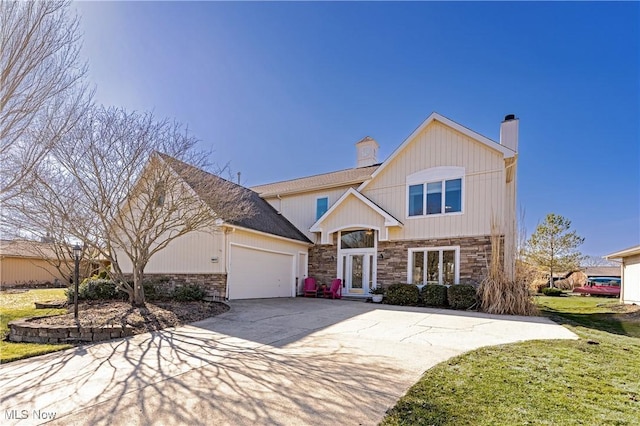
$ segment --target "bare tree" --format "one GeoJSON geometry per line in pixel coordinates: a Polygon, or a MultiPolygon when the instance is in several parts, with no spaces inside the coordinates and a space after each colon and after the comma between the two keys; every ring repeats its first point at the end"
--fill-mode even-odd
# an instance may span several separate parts
{"type": "MultiPolygon", "coordinates": [[[[130,113],[120,109],[94,108],[59,144],[54,147],[35,173],[37,182],[26,195],[22,211],[32,219],[37,218],[37,212],[43,212],[54,220],[58,229],[64,229],[63,234],[77,238],[112,264],[111,273],[119,288],[127,293],[132,304],[144,306],[145,300],[142,284],[144,269],[153,255],[166,247],[172,241],[190,232],[213,229],[226,221],[234,221],[251,214],[247,198],[248,190],[203,170],[208,167],[207,154],[196,150],[197,140],[178,123],[166,120],[156,121],[151,113],[130,113]]],[[[43,217],[38,222],[47,223],[43,217]]]]}
{"type": "Polygon", "coordinates": [[[76,123],[88,106],[92,95],[83,82],[86,68],[79,60],[80,38],[78,27],[79,21],[76,15],[70,15],[70,1],[14,1],[0,0],[0,165],[0,202],[5,202],[19,194],[22,188],[27,187],[33,168],[41,162],[52,146],[59,142],[76,123]]]}
{"type": "Polygon", "coordinates": [[[580,264],[581,267],[599,267],[616,266],[620,266],[619,262],[612,261],[598,256],[587,255],[582,257],[580,264]]]}

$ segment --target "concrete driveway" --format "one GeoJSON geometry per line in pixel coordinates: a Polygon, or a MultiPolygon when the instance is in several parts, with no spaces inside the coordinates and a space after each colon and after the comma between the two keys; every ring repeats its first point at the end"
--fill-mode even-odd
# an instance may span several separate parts
{"type": "Polygon", "coordinates": [[[40,424],[54,417],[53,424],[122,425],[148,424],[313,425],[353,425],[378,423],[386,412],[427,369],[448,358],[479,347],[533,339],[573,339],[576,335],[544,318],[511,317],[432,309],[398,307],[337,300],[296,299],[257,300],[232,302],[230,312],[191,325],[116,341],[90,345],[0,366],[0,423],[5,424],[40,424]]]}

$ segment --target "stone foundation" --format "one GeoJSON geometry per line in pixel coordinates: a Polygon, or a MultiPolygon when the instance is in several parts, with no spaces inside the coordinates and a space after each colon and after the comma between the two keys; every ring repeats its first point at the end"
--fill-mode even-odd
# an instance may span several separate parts
{"type": "MultiPolygon", "coordinates": [[[[385,286],[395,283],[407,283],[407,274],[408,249],[425,247],[460,246],[460,283],[479,284],[486,275],[491,253],[490,236],[473,237],[418,240],[388,241],[378,241],[377,260],[377,282],[385,286]],[[384,258],[379,258],[381,253],[384,258]]],[[[327,283],[337,276],[337,242],[334,234],[334,245],[315,245],[309,249],[309,275],[315,278],[321,283],[327,283]]]]}
{"type": "Polygon", "coordinates": [[[146,273],[142,279],[146,282],[152,282],[158,294],[164,296],[170,296],[174,292],[176,288],[186,285],[197,285],[205,289],[209,295],[217,294],[219,299],[226,299],[226,293],[227,274],[156,274],[146,273]]]}
{"type": "MultiPolygon", "coordinates": [[[[29,320],[16,320],[8,324],[10,331],[8,339],[13,342],[20,342],[50,344],[70,343],[81,342],[95,342],[131,336],[133,335],[133,329],[129,327],[124,327],[117,325],[109,325],[98,327],[86,327],[66,326],[50,325],[33,323],[29,320]]],[[[38,319],[33,317],[31,320],[38,319]]]]}

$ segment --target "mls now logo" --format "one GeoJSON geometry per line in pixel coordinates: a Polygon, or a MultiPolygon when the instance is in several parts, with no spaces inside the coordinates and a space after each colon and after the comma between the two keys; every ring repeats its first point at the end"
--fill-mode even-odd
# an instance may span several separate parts
{"type": "Polygon", "coordinates": [[[31,414],[31,418],[38,420],[53,420],[56,416],[57,412],[49,412],[38,410],[34,410],[30,412],[29,410],[21,410],[14,409],[10,410],[6,410],[4,414],[5,420],[21,420],[28,419],[31,414]]]}

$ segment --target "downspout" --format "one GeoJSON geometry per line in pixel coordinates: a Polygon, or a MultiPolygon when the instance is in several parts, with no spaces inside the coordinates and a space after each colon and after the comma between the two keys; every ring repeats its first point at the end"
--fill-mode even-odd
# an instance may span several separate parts
{"type": "Polygon", "coordinates": [[[279,205],[278,214],[282,214],[282,199],[279,193],[278,195],[277,193],[276,197],[277,197],[279,201],[279,205]]]}

